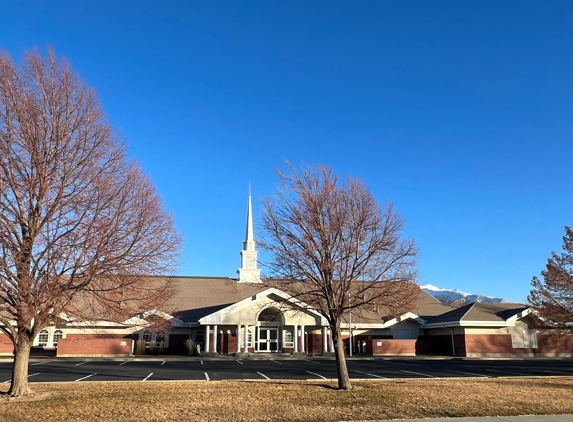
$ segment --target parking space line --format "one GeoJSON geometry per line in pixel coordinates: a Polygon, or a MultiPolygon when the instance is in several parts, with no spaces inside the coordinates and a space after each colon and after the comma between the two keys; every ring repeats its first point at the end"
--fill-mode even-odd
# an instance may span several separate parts
{"type": "Polygon", "coordinates": [[[206,373],[208,372],[204,372],[205,377],[207,381],[210,381],[210,378],[208,374],[206,373]]]}
{"type": "Polygon", "coordinates": [[[321,363],[307,359],[303,359],[303,360],[313,363],[321,365],[319,364],[321,363]]]}
{"type": "Polygon", "coordinates": [[[419,375],[427,377],[436,378],[435,376],[421,373],[411,371],[401,370],[399,371],[401,372],[408,373],[412,374],[419,375]]]}
{"type": "Polygon", "coordinates": [[[266,379],[270,379],[269,377],[260,372],[257,372],[257,373],[266,379]]]}
{"type": "Polygon", "coordinates": [[[322,379],[326,379],[327,378],[321,375],[310,371],[306,371],[306,372],[316,376],[322,379]]]}
{"type": "Polygon", "coordinates": [[[449,370],[445,370],[445,372],[449,372],[463,374],[472,375],[480,377],[490,377],[486,375],[473,373],[460,371],[449,370]]]}
{"type": "Polygon", "coordinates": [[[374,374],[364,372],[360,371],[356,371],[356,369],[354,372],[370,376],[378,378],[386,379],[385,377],[374,374]]]}
{"type": "Polygon", "coordinates": [[[203,360],[200,361],[201,365],[203,365],[203,360]]]}
{"type": "Polygon", "coordinates": [[[243,365],[243,362],[239,361],[240,360],[236,360],[236,362],[242,365],[243,365]]]}
{"type": "Polygon", "coordinates": [[[74,365],[77,366],[78,366],[88,363],[88,361],[86,361],[82,362],[74,365]]]}
{"type": "Polygon", "coordinates": [[[73,382],[78,382],[91,377],[95,375],[97,375],[97,373],[94,373],[89,375],[76,380],[73,382]]]}
{"type": "Polygon", "coordinates": [[[161,364],[162,367],[166,362],[167,361],[163,361],[161,364]]]}
{"type": "Polygon", "coordinates": [[[129,362],[130,361],[125,361],[121,363],[118,365],[121,366],[129,362]]]}
{"type": "Polygon", "coordinates": [[[282,363],[275,360],[271,360],[272,362],[282,365],[282,363]]]}
{"type": "Polygon", "coordinates": [[[151,373],[146,377],[141,381],[147,381],[153,374],[154,373],[151,373]]]}
{"type": "Polygon", "coordinates": [[[494,372],[504,374],[516,375],[521,376],[526,376],[528,377],[532,375],[520,373],[508,371],[503,371],[490,369],[486,369],[486,371],[494,372]]]}
{"type": "Polygon", "coordinates": [[[547,370],[541,370],[541,372],[545,372],[552,373],[568,375],[573,375],[570,373],[557,371],[547,370]]]}
{"type": "Polygon", "coordinates": [[[43,364],[48,363],[53,361],[49,360],[47,361],[40,362],[38,363],[32,364],[29,366],[34,366],[43,364]]]}

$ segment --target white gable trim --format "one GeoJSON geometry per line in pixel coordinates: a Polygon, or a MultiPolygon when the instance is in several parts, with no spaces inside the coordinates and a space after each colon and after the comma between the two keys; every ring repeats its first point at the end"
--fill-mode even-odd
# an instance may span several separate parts
{"type": "Polygon", "coordinates": [[[278,296],[312,314],[320,318],[321,324],[323,326],[327,326],[328,324],[325,318],[318,312],[305,303],[295,298],[276,288],[270,288],[233,304],[209,315],[207,315],[199,319],[199,323],[202,325],[211,325],[220,324],[224,317],[230,313],[252,306],[256,302],[273,294],[278,296]]]}

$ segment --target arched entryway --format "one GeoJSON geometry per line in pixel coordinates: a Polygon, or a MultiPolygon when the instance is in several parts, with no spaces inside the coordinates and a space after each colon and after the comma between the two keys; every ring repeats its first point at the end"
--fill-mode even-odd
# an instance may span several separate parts
{"type": "Polygon", "coordinates": [[[258,324],[258,332],[256,344],[256,351],[266,353],[274,353],[282,351],[282,335],[281,328],[284,324],[284,317],[282,312],[276,308],[270,307],[262,310],[257,318],[258,324]]]}

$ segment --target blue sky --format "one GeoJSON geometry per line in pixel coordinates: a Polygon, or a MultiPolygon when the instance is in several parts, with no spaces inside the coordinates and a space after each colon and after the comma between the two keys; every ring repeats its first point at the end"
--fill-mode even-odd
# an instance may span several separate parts
{"type": "Polygon", "coordinates": [[[521,301],[527,297],[531,277],[540,273],[551,251],[560,249],[564,225],[571,225],[573,202],[570,166],[573,126],[573,2],[559,1],[374,1],[352,2],[324,1],[212,1],[103,1],[5,2],[0,11],[0,47],[18,60],[26,49],[53,47],[57,55],[66,57],[86,82],[96,90],[111,121],[129,143],[129,152],[151,176],[185,238],[181,275],[235,276],[244,234],[248,182],[252,184],[255,219],[260,209],[260,199],[273,192],[279,182],[273,171],[285,158],[295,165],[326,163],[341,175],[359,176],[381,201],[388,198],[406,221],[406,233],[418,241],[420,282],[521,301]]]}

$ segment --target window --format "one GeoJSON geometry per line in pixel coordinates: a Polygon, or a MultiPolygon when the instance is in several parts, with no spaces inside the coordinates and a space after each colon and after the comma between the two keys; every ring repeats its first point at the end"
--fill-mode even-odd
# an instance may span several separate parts
{"type": "Polygon", "coordinates": [[[163,348],[165,345],[165,339],[166,337],[164,331],[161,330],[156,333],[155,347],[159,348],[163,348]]]}
{"type": "Polygon", "coordinates": [[[58,343],[61,338],[63,338],[63,331],[58,329],[58,330],[55,331],[53,337],[53,347],[57,347],[58,343]]]}
{"type": "Polygon", "coordinates": [[[252,330],[247,330],[247,347],[253,347],[253,343],[252,338],[253,340],[253,334],[252,330]]]}
{"type": "Polygon", "coordinates": [[[204,342],[204,332],[201,330],[199,330],[195,332],[195,343],[198,344],[203,344],[204,342]]]}
{"type": "Polygon", "coordinates": [[[149,348],[153,346],[153,336],[151,331],[147,330],[145,330],[143,334],[143,341],[145,345],[146,348],[149,348]]]}
{"type": "Polygon", "coordinates": [[[282,319],[282,314],[278,309],[274,308],[265,308],[267,309],[262,310],[260,314],[259,313],[258,321],[265,322],[280,322],[282,319]]]}
{"type": "Polygon", "coordinates": [[[38,340],[38,346],[41,347],[47,347],[49,336],[49,335],[48,331],[44,329],[39,333],[38,340]]]}
{"type": "Polygon", "coordinates": [[[284,332],[284,347],[294,347],[293,330],[291,329],[286,329],[282,332],[284,332]]]}

